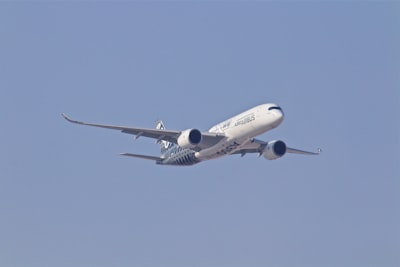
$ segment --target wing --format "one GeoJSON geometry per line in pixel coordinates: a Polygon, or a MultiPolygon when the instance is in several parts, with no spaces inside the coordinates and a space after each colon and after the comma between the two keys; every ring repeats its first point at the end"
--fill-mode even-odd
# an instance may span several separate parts
{"type": "MultiPolygon", "coordinates": [[[[72,123],[89,126],[104,128],[109,129],[118,130],[124,133],[135,135],[136,139],[142,136],[155,139],[158,141],[163,140],[177,144],[177,140],[180,135],[182,131],[171,130],[159,129],[155,129],[141,128],[121,126],[109,125],[90,123],[83,122],[71,119],[67,115],[63,114],[61,115],[68,121],[72,123]]],[[[202,143],[197,147],[193,150],[199,151],[202,149],[208,148],[214,145],[223,139],[225,137],[214,133],[202,132],[202,143]]]]}
{"type": "Polygon", "coordinates": [[[287,153],[297,154],[308,155],[319,155],[322,151],[319,147],[317,150],[317,152],[310,152],[297,149],[295,149],[287,147],[287,153]]]}
{"type": "MultiPolygon", "coordinates": [[[[268,142],[267,142],[253,138],[239,150],[233,153],[234,154],[240,154],[243,156],[248,153],[258,153],[260,156],[264,151],[265,149],[268,144],[268,142]]],[[[318,155],[321,153],[321,149],[318,148],[317,152],[310,152],[297,149],[295,149],[287,147],[286,150],[287,153],[297,154],[310,155],[318,155]]]]}
{"type": "Polygon", "coordinates": [[[178,136],[179,138],[180,131],[163,130],[154,129],[138,128],[122,126],[109,125],[90,123],[83,122],[74,120],[70,118],[64,114],[61,115],[68,121],[72,123],[83,125],[91,126],[109,129],[118,130],[124,133],[135,135],[136,135],[136,139],[142,136],[152,138],[159,140],[163,140],[176,143],[176,140],[178,136]]]}
{"type": "Polygon", "coordinates": [[[268,143],[261,140],[259,140],[254,138],[249,141],[249,142],[244,145],[243,145],[241,149],[233,153],[234,154],[241,154],[242,158],[245,154],[250,153],[257,153],[260,155],[262,154],[264,150],[268,143]]]}

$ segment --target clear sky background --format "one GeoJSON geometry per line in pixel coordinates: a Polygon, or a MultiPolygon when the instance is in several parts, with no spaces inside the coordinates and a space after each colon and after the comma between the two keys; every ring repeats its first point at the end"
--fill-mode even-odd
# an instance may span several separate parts
{"type": "Polygon", "coordinates": [[[400,89],[400,4],[395,2],[288,2],[284,3],[272,2],[117,2],[15,2],[0,2],[0,266],[26,267],[67,266],[238,266],[341,266],[400,266],[400,143],[399,139],[400,89]],[[285,111],[285,121],[280,127],[260,137],[265,140],[282,139],[290,146],[310,150],[323,147],[323,154],[317,157],[289,155],[273,162],[255,155],[233,156],[188,167],[156,166],[153,162],[119,156],[120,151],[158,155],[159,149],[153,140],[142,138],[134,142],[132,136],[109,130],[79,126],[67,123],[59,114],[64,112],[77,119],[95,122],[154,128],[154,120],[162,118],[170,129],[198,128],[203,130],[243,110],[267,102],[278,102],[285,111]]]}

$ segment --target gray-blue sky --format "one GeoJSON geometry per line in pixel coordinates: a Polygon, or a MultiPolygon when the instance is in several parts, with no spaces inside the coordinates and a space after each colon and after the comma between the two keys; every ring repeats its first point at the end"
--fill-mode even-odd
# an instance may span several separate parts
{"type": "Polygon", "coordinates": [[[399,160],[400,8],[399,3],[315,2],[291,3],[264,2],[242,3],[129,2],[21,3],[1,2],[0,7],[0,220],[0,266],[400,266],[399,160]],[[119,152],[158,154],[158,147],[150,140],[140,139],[134,142],[131,136],[112,131],[81,127],[67,123],[60,116],[61,111],[81,120],[148,127],[153,127],[154,119],[163,118],[168,128],[181,129],[192,127],[203,129],[249,107],[269,101],[278,102],[283,108],[287,117],[281,127],[261,137],[266,140],[281,138],[292,146],[305,149],[324,148],[324,154],[318,157],[287,156],[276,161],[267,161],[250,154],[243,158],[234,156],[186,168],[160,167],[146,161],[118,157],[119,152]]]}

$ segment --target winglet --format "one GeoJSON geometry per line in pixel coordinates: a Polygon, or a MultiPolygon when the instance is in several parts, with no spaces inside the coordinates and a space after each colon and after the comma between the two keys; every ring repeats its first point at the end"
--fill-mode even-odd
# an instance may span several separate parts
{"type": "Polygon", "coordinates": [[[85,124],[79,121],[74,120],[69,117],[64,113],[63,113],[61,114],[64,118],[65,119],[70,122],[72,123],[81,124],[85,124]]]}
{"type": "Polygon", "coordinates": [[[61,114],[64,118],[65,119],[68,121],[72,122],[72,120],[64,113],[61,114]]]}

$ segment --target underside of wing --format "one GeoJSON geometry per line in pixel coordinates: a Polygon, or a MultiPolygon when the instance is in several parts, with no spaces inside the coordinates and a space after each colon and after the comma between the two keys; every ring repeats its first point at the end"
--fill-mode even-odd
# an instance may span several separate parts
{"type": "MultiPolygon", "coordinates": [[[[108,125],[102,124],[90,123],[74,120],[70,118],[67,115],[63,114],[61,115],[68,121],[72,123],[89,126],[104,128],[109,129],[118,130],[124,133],[135,135],[137,139],[142,136],[155,139],[158,141],[164,140],[173,143],[178,144],[178,138],[181,136],[182,132],[186,132],[189,130],[183,131],[170,130],[160,129],[155,129],[141,128],[122,126],[108,125]]],[[[207,132],[201,132],[201,142],[197,145],[190,149],[194,150],[199,151],[203,149],[208,148],[216,144],[224,138],[224,136],[219,134],[207,132]]]]}
{"type": "Polygon", "coordinates": [[[260,155],[267,151],[273,151],[272,153],[279,154],[277,155],[282,156],[286,153],[296,154],[309,155],[318,155],[320,154],[322,150],[318,148],[317,152],[312,152],[291,148],[286,146],[286,145],[283,141],[277,140],[267,142],[253,138],[248,143],[243,145],[242,148],[234,153],[232,154],[240,154],[243,156],[248,153],[257,153],[260,155]]]}
{"type": "Polygon", "coordinates": [[[159,140],[163,140],[175,143],[180,133],[180,131],[163,130],[155,129],[138,128],[134,127],[120,126],[100,124],[90,123],[74,120],[70,118],[64,114],[62,114],[64,118],[68,121],[72,123],[89,126],[104,128],[109,129],[118,130],[124,133],[135,135],[138,138],[142,136],[152,138],[159,140]]]}
{"type": "Polygon", "coordinates": [[[297,154],[308,155],[319,155],[322,151],[319,147],[317,150],[317,152],[310,152],[297,149],[295,149],[287,147],[287,153],[297,154]]]}
{"type": "Polygon", "coordinates": [[[235,151],[233,154],[241,154],[241,156],[243,156],[248,153],[257,153],[260,155],[262,154],[265,149],[266,145],[267,147],[268,142],[267,142],[253,138],[247,143],[242,146],[240,150],[235,151]]]}
{"type": "Polygon", "coordinates": [[[211,147],[215,145],[223,139],[225,138],[225,136],[220,134],[213,133],[207,132],[202,132],[202,141],[194,150],[198,151],[211,147]]]}

